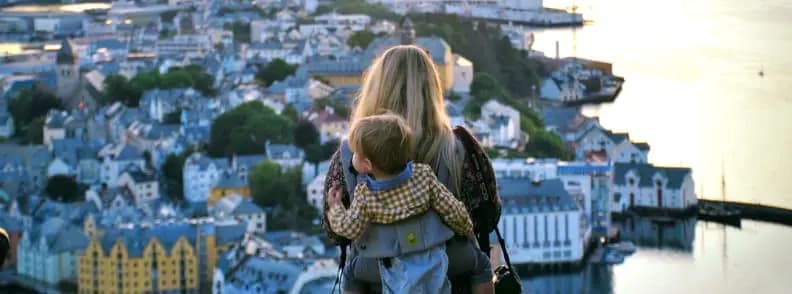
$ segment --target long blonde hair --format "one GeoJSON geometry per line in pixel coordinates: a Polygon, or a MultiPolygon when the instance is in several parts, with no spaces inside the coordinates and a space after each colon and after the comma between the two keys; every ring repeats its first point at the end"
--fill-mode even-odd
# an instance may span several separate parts
{"type": "Polygon", "coordinates": [[[414,161],[431,165],[436,172],[441,168],[440,163],[444,162],[451,177],[453,187],[459,192],[463,155],[455,152],[457,143],[450,125],[450,120],[445,110],[442,84],[431,58],[422,48],[411,45],[391,47],[373,61],[365,74],[360,93],[356,100],[351,120],[353,124],[365,117],[378,114],[383,110],[388,110],[402,116],[413,131],[413,152],[412,157],[414,161]]]}

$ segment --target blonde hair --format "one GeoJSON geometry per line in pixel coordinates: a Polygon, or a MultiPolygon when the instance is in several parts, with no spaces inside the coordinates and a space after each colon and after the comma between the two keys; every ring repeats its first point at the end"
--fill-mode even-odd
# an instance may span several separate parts
{"type": "Polygon", "coordinates": [[[349,138],[350,149],[354,152],[362,155],[371,161],[372,165],[379,170],[388,174],[395,174],[403,170],[410,159],[412,147],[411,145],[412,133],[406,122],[399,116],[392,113],[376,115],[366,117],[354,122],[351,128],[349,138]]]}
{"type": "Polygon", "coordinates": [[[376,115],[382,108],[401,115],[412,130],[413,137],[412,144],[412,158],[417,162],[431,165],[438,172],[441,162],[445,163],[451,177],[453,187],[458,190],[461,177],[462,162],[463,158],[455,153],[457,143],[450,125],[450,120],[445,110],[442,84],[431,58],[422,48],[412,45],[391,47],[375,60],[365,73],[360,93],[356,100],[351,120],[353,124],[369,116],[376,115]]]}

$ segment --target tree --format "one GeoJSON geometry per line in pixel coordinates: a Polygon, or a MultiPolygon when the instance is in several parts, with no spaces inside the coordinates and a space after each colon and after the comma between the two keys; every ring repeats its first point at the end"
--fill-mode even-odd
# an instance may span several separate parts
{"type": "Polygon", "coordinates": [[[296,146],[304,149],[311,145],[319,145],[320,137],[319,131],[316,128],[310,121],[304,120],[299,121],[294,129],[294,141],[296,146]]]}
{"type": "Polygon", "coordinates": [[[164,117],[164,123],[167,124],[180,124],[181,122],[182,109],[178,109],[174,111],[169,113],[167,113],[164,117]]]}
{"type": "Polygon", "coordinates": [[[297,123],[299,119],[299,115],[293,104],[287,104],[284,108],[281,113],[281,115],[288,118],[293,122],[297,123]]]}
{"type": "Polygon", "coordinates": [[[227,156],[233,154],[254,154],[263,152],[265,143],[269,141],[276,143],[292,143],[294,139],[294,123],[287,118],[279,115],[259,101],[253,101],[239,105],[234,109],[218,116],[212,124],[209,147],[209,154],[213,156],[227,156]]]}
{"type": "Polygon", "coordinates": [[[180,201],[184,199],[183,188],[183,169],[186,159],[195,151],[193,148],[189,148],[180,154],[169,154],[165,159],[161,168],[166,180],[166,188],[167,194],[173,201],[180,201]]]}
{"type": "Polygon", "coordinates": [[[226,29],[230,29],[233,34],[233,38],[236,43],[250,43],[251,37],[251,29],[250,24],[245,22],[240,21],[236,21],[229,25],[227,25],[226,29]]]}
{"type": "Polygon", "coordinates": [[[287,77],[294,74],[296,72],[297,66],[289,64],[282,59],[277,58],[271,61],[265,66],[259,66],[259,69],[256,75],[256,79],[268,86],[277,81],[283,80],[287,77]]]}
{"type": "Polygon", "coordinates": [[[105,104],[109,104],[118,101],[130,107],[137,107],[142,94],[141,87],[135,85],[134,80],[131,83],[125,76],[114,74],[109,76],[104,80],[103,101],[105,104]]]}
{"type": "Polygon", "coordinates": [[[365,49],[373,41],[376,36],[375,34],[366,30],[362,30],[364,31],[359,31],[352,34],[347,41],[347,45],[352,48],[356,47],[365,49]]]}
{"type": "Polygon", "coordinates": [[[300,169],[284,170],[275,162],[265,161],[254,166],[249,177],[249,183],[254,202],[260,206],[272,208],[272,213],[268,215],[268,226],[274,230],[292,230],[311,231],[317,229],[313,222],[317,217],[316,209],[310,206],[300,192],[301,178],[300,169]]]}
{"type": "Polygon", "coordinates": [[[8,110],[13,118],[16,126],[15,136],[25,139],[24,141],[32,143],[41,141],[42,128],[44,124],[45,117],[50,110],[55,109],[63,109],[59,100],[49,92],[43,90],[36,85],[31,88],[21,90],[17,97],[8,101],[8,110]]]}
{"type": "Polygon", "coordinates": [[[73,177],[64,175],[56,175],[49,178],[47,182],[46,191],[50,199],[63,202],[74,202],[83,200],[82,190],[73,177]]]}
{"type": "Polygon", "coordinates": [[[539,131],[541,132],[536,132],[529,138],[529,142],[526,144],[525,149],[526,156],[541,158],[556,158],[564,160],[570,160],[573,158],[573,154],[568,150],[561,139],[555,134],[545,131],[539,131]]]}

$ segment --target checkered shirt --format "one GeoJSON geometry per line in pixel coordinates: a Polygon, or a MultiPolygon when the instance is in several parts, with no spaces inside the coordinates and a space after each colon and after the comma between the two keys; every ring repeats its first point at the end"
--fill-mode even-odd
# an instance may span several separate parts
{"type": "Polygon", "coordinates": [[[339,203],[331,206],[328,215],[331,229],[338,235],[354,240],[360,236],[369,222],[380,224],[391,224],[424,213],[430,208],[435,210],[449,227],[459,235],[472,236],[473,232],[473,226],[468,213],[463,203],[455,198],[454,196],[443,184],[439,182],[430,166],[413,162],[413,175],[404,183],[394,188],[381,191],[373,191],[365,181],[358,183],[355,189],[353,200],[349,208],[345,208],[343,204],[339,203]]]}

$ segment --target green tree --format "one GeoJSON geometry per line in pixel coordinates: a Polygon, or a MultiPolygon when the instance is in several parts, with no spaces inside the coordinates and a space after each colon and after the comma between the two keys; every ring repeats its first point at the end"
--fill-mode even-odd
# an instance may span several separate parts
{"type": "Polygon", "coordinates": [[[164,123],[167,124],[180,124],[181,122],[182,109],[178,109],[174,111],[166,114],[164,118],[164,123]]]}
{"type": "Polygon", "coordinates": [[[311,145],[319,145],[320,137],[319,131],[316,128],[310,121],[304,120],[299,121],[294,129],[294,141],[296,146],[304,149],[311,145]]]}
{"type": "Polygon", "coordinates": [[[272,213],[268,215],[268,227],[274,230],[290,230],[313,231],[317,229],[313,222],[317,217],[317,211],[307,203],[300,190],[301,180],[301,173],[299,169],[287,170],[283,171],[277,163],[265,161],[254,166],[249,177],[249,183],[254,202],[260,206],[272,208],[272,213]]]}
{"type": "Polygon", "coordinates": [[[293,122],[297,123],[299,120],[299,115],[296,109],[293,105],[294,104],[287,104],[284,108],[281,113],[281,115],[288,118],[293,122]]]}
{"type": "Polygon", "coordinates": [[[15,123],[15,136],[22,139],[28,143],[42,142],[41,139],[45,117],[48,112],[53,109],[63,109],[59,100],[49,92],[43,90],[37,86],[31,88],[21,90],[16,98],[8,100],[8,109],[15,123]]]}
{"type": "Polygon", "coordinates": [[[251,37],[251,29],[250,24],[240,21],[236,21],[229,25],[226,25],[226,29],[230,29],[233,34],[233,38],[236,43],[250,43],[251,37]]]}
{"type": "Polygon", "coordinates": [[[121,75],[114,75],[116,74],[107,76],[104,82],[104,90],[103,101],[105,104],[109,104],[118,101],[130,107],[137,107],[142,94],[141,87],[136,85],[134,79],[130,82],[127,78],[121,75]]]}
{"type": "Polygon", "coordinates": [[[179,154],[169,154],[163,163],[161,169],[166,180],[166,192],[168,197],[172,200],[177,201],[181,201],[184,199],[183,188],[183,169],[185,161],[191,154],[195,152],[195,148],[190,148],[179,154]]]}
{"type": "Polygon", "coordinates": [[[350,110],[349,107],[330,97],[323,98],[314,100],[313,108],[318,109],[324,109],[328,107],[332,108],[335,114],[341,117],[348,118],[350,114],[350,110]]]}
{"type": "Polygon", "coordinates": [[[288,64],[288,63],[281,59],[275,59],[264,66],[260,66],[256,75],[256,79],[268,86],[272,85],[274,82],[283,80],[287,77],[294,74],[296,72],[297,66],[288,64]]]}
{"type": "Polygon", "coordinates": [[[529,142],[526,144],[524,153],[527,156],[539,158],[558,158],[564,160],[569,160],[573,159],[573,154],[567,148],[561,139],[555,134],[545,131],[539,131],[541,132],[536,132],[529,138],[529,142]]]}
{"type": "Polygon", "coordinates": [[[212,124],[209,147],[209,153],[213,156],[227,156],[233,154],[252,154],[264,152],[264,144],[268,141],[275,143],[292,143],[294,139],[294,123],[287,118],[279,115],[259,101],[251,101],[238,106],[234,109],[218,116],[212,124]]]}
{"type": "Polygon", "coordinates": [[[54,175],[47,180],[46,192],[50,199],[63,202],[74,202],[83,200],[83,192],[80,186],[72,177],[64,175],[54,175]]]}
{"type": "Polygon", "coordinates": [[[349,37],[347,41],[347,45],[352,48],[356,47],[365,49],[373,41],[376,36],[375,34],[366,30],[362,30],[364,31],[359,31],[354,33],[349,37]]]}

